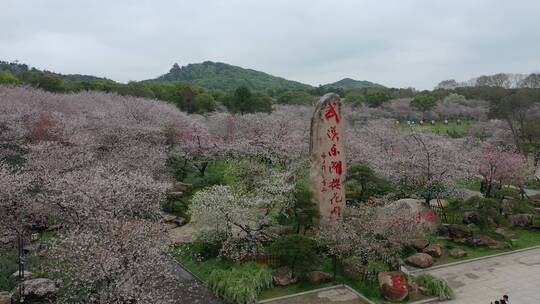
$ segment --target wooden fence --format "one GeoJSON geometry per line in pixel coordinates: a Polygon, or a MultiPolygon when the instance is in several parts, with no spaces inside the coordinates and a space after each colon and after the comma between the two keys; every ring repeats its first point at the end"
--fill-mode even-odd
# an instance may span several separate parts
{"type": "Polygon", "coordinates": [[[437,216],[442,222],[450,224],[457,224],[461,222],[462,220],[462,216],[460,215],[455,214],[454,212],[450,212],[445,208],[443,206],[439,206],[431,205],[430,208],[435,212],[437,216]]]}
{"type": "Polygon", "coordinates": [[[243,263],[253,262],[268,265],[277,265],[279,264],[281,260],[279,256],[271,255],[253,255],[255,256],[251,256],[245,257],[239,261],[243,263]]]}

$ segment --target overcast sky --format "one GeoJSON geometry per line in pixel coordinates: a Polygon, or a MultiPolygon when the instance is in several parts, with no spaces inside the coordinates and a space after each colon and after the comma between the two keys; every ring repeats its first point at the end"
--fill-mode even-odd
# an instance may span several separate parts
{"type": "Polygon", "coordinates": [[[174,62],[184,65],[208,60],[228,63],[315,85],[333,82],[345,77],[376,82],[393,87],[431,88],[444,79],[466,80],[475,76],[500,72],[527,73],[540,71],[540,0],[455,0],[441,1],[383,0],[373,1],[259,0],[127,1],[105,0],[80,1],[74,0],[0,0],[0,60],[19,61],[28,65],[63,73],[79,73],[106,77],[118,81],[141,80],[156,77],[168,71],[174,62]]]}

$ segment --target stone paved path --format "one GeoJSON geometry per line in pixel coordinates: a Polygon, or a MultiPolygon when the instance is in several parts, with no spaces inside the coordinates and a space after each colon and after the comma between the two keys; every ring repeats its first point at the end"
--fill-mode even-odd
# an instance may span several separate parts
{"type": "Polygon", "coordinates": [[[349,289],[345,287],[341,286],[335,286],[337,287],[322,290],[305,293],[301,295],[285,298],[287,299],[272,300],[264,301],[265,303],[270,304],[369,304],[363,300],[355,293],[349,289]]]}
{"type": "Polygon", "coordinates": [[[482,260],[426,271],[431,274],[445,278],[456,293],[456,299],[443,303],[454,304],[487,304],[500,298],[505,294],[509,295],[512,304],[531,304],[540,303],[540,248],[530,250],[482,260]]]}
{"type": "Polygon", "coordinates": [[[171,259],[170,263],[174,270],[174,273],[179,283],[176,287],[176,298],[179,300],[175,303],[188,304],[226,304],[223,300],[215,296],[211,290],[205,285],[200,282],[182,267],[171,259]]]}

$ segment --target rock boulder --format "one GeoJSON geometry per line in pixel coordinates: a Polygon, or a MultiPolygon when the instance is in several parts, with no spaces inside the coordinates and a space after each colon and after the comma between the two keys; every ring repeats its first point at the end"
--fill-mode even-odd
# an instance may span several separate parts
{"type": "Polygon", "coordinates": [[[454,248],[449,251],[450,256],[451,256],[455,258],[459,258],[463,257],[467,255],[467,252],[462,249],[458,248],[454,248]]]}
{"type": "Polygon", "coordinates": [[[422,252],[431,255],[431,256],[436,258],[441,256],[442,254],[442,248],[440,245],[436,244],[432,244],[424,248],[422,252]]]}
{"type": "Polygon", "coordinates": [[[408,265],[419,268],[427,268],[432,266],[434,262],[433,257],[428,254],[424,253],[417,253],[405,259],[405,261],[408,265]]]}
{"type": "MultiPolygon", "coordinates": [[[[23,273],[23,276],[24,280],[28,280],[32,278],[33,277],[33,273],[25,270],[23,273]]],[[[19,278],[19,273],[20,272],[16,271],[11,276],[13,279],[18,280],[19,278]]]]}
{"type": "Polygon", "coordinates": [[[467,238],[472,236],[472,230],[469,228],[463,225],[451,224],[452,225],[448,225],[448,233],[450,238],[453,239],[460,239],[467,238]]]}
{"type": "Polygon", "coordinates": [[[496,232],[494,233],[506,239],[511,239],[516,237],[517,235],[516,233],[509,231],[505,230],[504,228],[500,227],[501,228],[497,228],[494,232],[496,232]]]}
{"type": "Polygon", "coordinates": [[[382,295],[386,300],[393,302],[399,302],[404,300],[408,295],[407,281],[402,273],[398,272],[380,272],[378,275],[378,280],[382,295]]]}
{"type": "Polygon", "coordinates": [[[419,239],[411,241],[411,246],[412,246],[419,251],[421,251],[429,245],[431,243],[427,240],[423,239],[419,239]]]}
{"type": "Polygon", "coordinates": [[[291,268],[284,266],[286,267],[281,267],[274,270],[272,274],[273,277],[273,281],[274,285],[279,286],[286,286],[295,283],[297,280],[293,275],[291,268]]]}
{"type": "Polygon", "coordinates": [[[0,304],[11,304],[11,301],[12,299],[10,294],[6,292],[0,292],[0,304]]]}
{"type": "Polygon", "coordinates": [[[333,278],[333,276],[325,272],[319,271],[313,271],[307,274],[311,282],[316,284],[319,283],[331,281],[333,278]]]}
{"type": "MultiPolygon", "coordinates": [[[[24,295],[26,303],[54,303],[55,301],[58,290],[55,283],[52,280],[44,278],[38,278],[24,281],[24,295]]],[[[17,302],[18,300],[17,298],[18,294],[18,290],[14,291],[13,296],[17,302]]]]}
{"type": "Polygon", "coordinates": [[[512,215],[508,215],[508,219],[512,226],[527,227],[529,227],[533,225],[533,215],[531,214],[514,214],[512,215]]]}
{"type": "Polygon", "coordinates": [[[479,221],[479,217],[477,213],[475,212],[467,211],[462,213],[462,220],[464,224],[477,224],[479,221]]]}
{"type": "Polygon", "coordinates": [[[180,182],[176,182],[174,185],[174,190],[182,192],[191,190],[193,186],[190,184],[180,182]]]}

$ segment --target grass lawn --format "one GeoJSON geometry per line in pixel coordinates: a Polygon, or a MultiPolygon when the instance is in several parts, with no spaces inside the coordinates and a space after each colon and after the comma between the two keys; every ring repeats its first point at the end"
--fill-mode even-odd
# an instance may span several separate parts
{"type": "Polygon", "coordinates": [[[218,269],[226,270],[231,269],[234,263],[226,260],[215,258],[208,259],[204,261],[200,262],[198,261],[192,256],[188,246],[183,245],[174,248],[171,252],[172,256],[185,267],[202,280],[206,282],[212,271],[218,269]]]}
{"type": "Polygon", "coordinates": [[[462,188],[474,191],[478,191],[479,193],[481,186],[481,179],[479,178],[472,178],[468,179],[463,179],[458,181],[457,184],[459,186],[462,188]]]}
{"type": "MultiPolygon", "coordinates": [[[[437,122],[433,127],[427,120],[422,127],[417,123],[414,125],[417,127],[422,128],[430,132],[441,135],[446,135],[454,137],[461,137],[466,136],[470,128],[475,122],[473,121],[463,121],[460,125],[455,122],[451,122],[447,125],[445,125],[441,122],[437,122]]],[[[399,124],[404,131],[409,127],[405,124],[399,124]]]]}
{"type": "Polygon", "coordinates": [[[536,190],[540,190],[540,182],[536,180],[529,180],[527,183],[527,188],[529,189],[536,190]]]}
{"type": "Polygon", "coordinates": [[[492,249],[485,247],[473,247],[463,244],[456,243],[449,240],[443,240],[433,237],[429,240],[433,243],[437,243],[443,246],[445,250],[442,257],[435,260],[435,265],[439,265],[476,258],[510,251],[540,245],[540,231],[522,228],[506,228],[506,230],[514,232],[518,235],[515,239],[505,240],[501,237],[493,233],[486,233],[474,232],[478,234],[485,234],[496,240],[509,242],[512,246],[512,248],[500,249],[492,249]],[[464,250],[467,252],[467,256],[462,258],[456,258],[448,256],[448,251],[453,248],[459,248],[464,250]]]}
{"type": "Polygon", "coordinates": [[[461,136],[463,136],[467,134],[470,128],[473,123],[472,121],[464,121],[460,124],[452,122],[447,125],[441,124],[443,123],[438,123],[433,126],[429,124],[425,124],[421,127],[433,133],[439,134],[443,135],[454,134],[461,136]]]}

